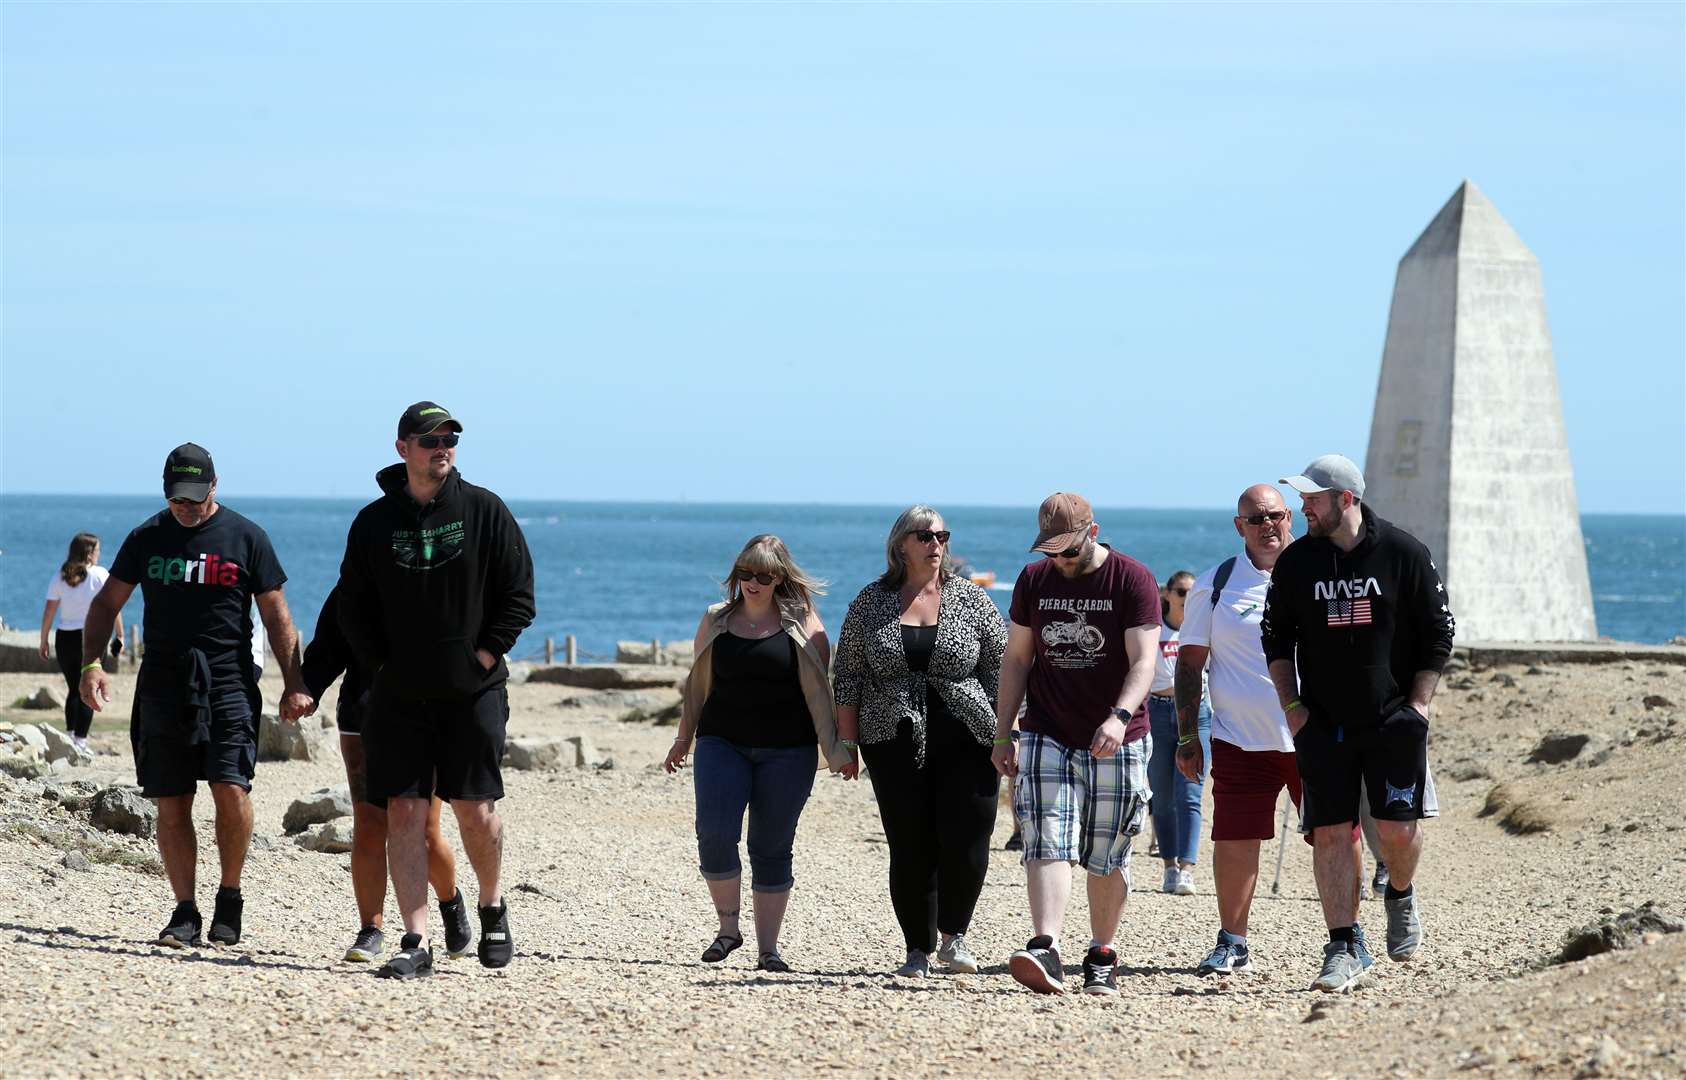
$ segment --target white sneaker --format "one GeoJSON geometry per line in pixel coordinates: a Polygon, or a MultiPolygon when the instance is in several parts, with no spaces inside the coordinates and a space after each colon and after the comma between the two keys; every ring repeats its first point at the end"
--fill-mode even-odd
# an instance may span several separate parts
{"type": "Polygon", "coordinates": [[[73,746],[78,749],[87,752],[91,752],[88,741],[85,737],[73,736],[72,738],[73,746]]]}
{"type": "Polygon", "coordinates": [[[1185,896],[1194,895],[1195,891],[1192,868],[1181,868],[1178,872],[1178,878],[1174,890],[1175,894],[1185,896]]]}
{"type": "Polygon", "coordinates": [[[1177,892],[1181,877],[1181,873],[1174,864],[1165,868],[1161,891],[1166,894],[1173,894],[1177,892]]]}

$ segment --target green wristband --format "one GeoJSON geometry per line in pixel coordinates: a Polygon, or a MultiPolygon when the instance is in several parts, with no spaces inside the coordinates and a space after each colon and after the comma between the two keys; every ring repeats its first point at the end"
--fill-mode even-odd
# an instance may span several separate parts
{"type": "Polygon", "coordinates": [[[1177,741],[1177,746],[1180,747],[1198,741],[1198,734],[1180,735],[1177,741]]]}
{"type": "Polygon", "coordinates": [[[80,670],[80,673],[85,673],[90,670],[102,666],[102,662],[98,660],[83,665],[80,670]]]}
{"type": "Polygon", "coordinates": [[[1303,701],[1298,697],[1294,697],[1284,708],[1284,713],[1291,712],[1296,708],[1303,707],[1303,701]]]}
{"type": "Polygon", "coordinates": [[[998,746],[1010,745],[1013,741],[1010,737],[1008,738],[997,738],[993,740],[993,745],[998,746]]]}

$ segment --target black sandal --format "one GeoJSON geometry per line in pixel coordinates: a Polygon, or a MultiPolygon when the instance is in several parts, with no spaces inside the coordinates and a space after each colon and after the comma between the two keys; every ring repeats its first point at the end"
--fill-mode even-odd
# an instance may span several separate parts
{"type": "Polygon", "coordinates": [[[706,963],[718,963],[722,961],[743,944],[742,936],[734,937],[722,934],[717,936],[701,956],[701,960],[706,963]]]}
{"type": "Polygon", "coordinates": [[[769,951],[760,954],[757,966],[758,970],[776,973],[787,973],[791,971],[790,967],[776,951],[769,951]]]}

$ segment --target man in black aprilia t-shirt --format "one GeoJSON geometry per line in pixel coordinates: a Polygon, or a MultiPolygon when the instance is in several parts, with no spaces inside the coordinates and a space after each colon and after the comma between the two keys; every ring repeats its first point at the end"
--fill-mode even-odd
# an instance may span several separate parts
{"type": "Polygon", "coordinates": [[[191,442],[172,450],[165,463],[164,492],[170,506],[129,532],[87,617],[80,694],[96,712],[111,701],[110,683],[98,659],[116,616],[138,584],[143,590],[145,647],[131,717],[131,741],[143,794],[159,804],[158,845],[177,905],[158,941],[176,947],[199,943],[202,921],[195,899],[197,846],[191,810],[199,780],[207,781],[215,804],[221,877],[210,930],[212,941],[232,945],[241,937],[240,879],[253,827],[249,790],[255,770],[258,718],[261,707],[252,655],[251,605],[254,598],[286,685],[280,708],[282,719],[292,721],[315,711],[301,678],[298,640],[282,590],[286,577],[262,528],[216,501],[216,473],[209,453],[191,442]]]}
{"type": "Polygon", "coordinates": [[[1425,814],[1429,704],[1452,646],[1454,626],[1444,586],[1425,546],[1362,505],[1363,479],[1355,464],[1340,455],[1325,455],[1283,482],[1300,492],[1309,535],[1280,554],[1269,585],[1260,633],[1264,654],[1294,741],[1296,759],[1303,783],[1302,818],[1314,837],[1316,878],[1330,936],[1315,989],[1346,991],[1363,975],[1364,963],[1356,947],[1357,927],[1348,923],[1355,909],[1358,874],[1352,831],[1359,814],[1360,789],[1366,790],[1391,880],[1385,891],[1388,955],[1395,961],[1409,960],[1422,941],[1412,880],[1423,846],[1418,822],[1425,814]]]}
{"type": "Polygon", "coordinates": [[[360,510],[349,532],[339,580],[341,628],[360,665],[375,674],[363,733],[369,799],[387,803],[389,867],[406,932],[399,952],[378,971],[383,977],[410,978],[431,974],[433,957],[427,941],[425,824],[432,795],[450,802],[479,887],[480,961],[487,967],[507,966],[514,952],[500,880],[502,825],[495,804],[503,795],[501,764],[508,716],[507,667],[502,659],[534,616],[532,561],[519,526],[498,495],[463,480],[453,465],[461,424],[442,406],[422,400],[400,415],[396,448],[402,461],[376,474],[384,495],[360,510]]]}

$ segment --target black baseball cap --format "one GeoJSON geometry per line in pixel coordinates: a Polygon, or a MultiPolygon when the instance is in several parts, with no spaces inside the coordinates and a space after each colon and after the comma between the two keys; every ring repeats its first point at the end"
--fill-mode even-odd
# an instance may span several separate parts
{"type": "Polygon", "coordinates": [[[446,409],[431,401],[424,400],[411,405],[402,414],[398,422],[397,437],[403,439],[418,435],[429,434],[449,424],[459,434],[464,428],[446,409]]]}
{"type": "Polygon", "coordinates": [[[217,478],[210,453],[196,444],[185,443],[172,450],[166,460],[163,473],[163,486],[166,499],[184,498],[195,502],[204,501],[217,478]]]}

